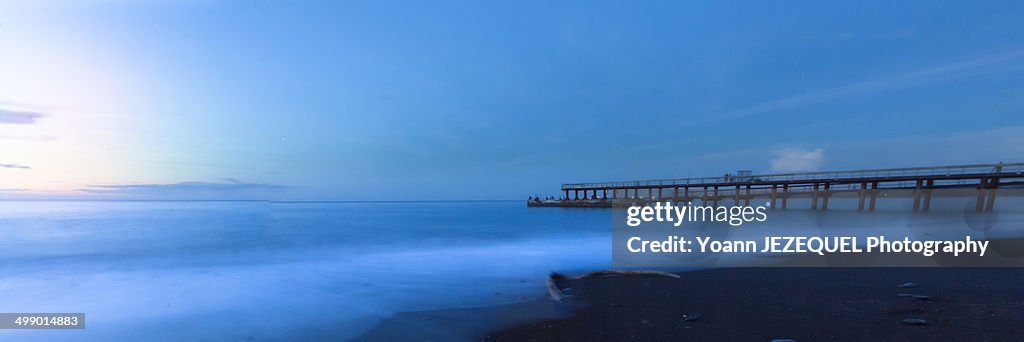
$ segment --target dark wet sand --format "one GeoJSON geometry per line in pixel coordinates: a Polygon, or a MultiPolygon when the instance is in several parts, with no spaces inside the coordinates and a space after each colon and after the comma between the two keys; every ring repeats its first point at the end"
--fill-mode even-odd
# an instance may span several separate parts
{"type": "Polygon", "coordinates": [[[667,340],[724,341],[769,341],[773,339],[791,339],[800,341],[1024,341],[1024,268],[731,268],[678,273],[682,278],[648,277],[617,277],[559,281],[559,285],[574,296],[562,304],[539,298],[545,289],[539,287],[537,299],[514,304],[489,307],[401,313],[385,320],[356,340],[363,341],[448,341],[471,340],[506,341],[663,341],[667,340]],[[916,326],[900,323],[907,318],[927,319],[927,325],[916,326]],[[931,296],[927,300],[899,297],[899,293],[931,296]],[[918,284],[917,288],[897,288],[908,281],[918,284]]]}
{"type": "Polygon", "coordinates": [[[769,341],[773,339],[792,339],[798,341],[933,341],[1024,341],[1024,268],[732,268],[681,273],[681,279],[657,277],[625,277],[559,281],[560,288],[572,288],[573,301],[585,304],[570,317],[530,323],[480,335],[479,339],[494,341],[660,341],[668,340],[728,341],[769,341]],[[900,323],[907,318],[927,319],[927,325],[917,326],[900,323]],[[900,293],[928,295],[928,300],[899,297],[900,293]],[[897,288],[906,281],[920,284],[918,288],[897,288]],[[688,321],[696,313],[700,318],[688,321]]]}
{"type": "MultiPolygon", "coordinates": [[[[507,326],[545,319],[562,319],[571,317],[574,312],[582,306],[583,302],[565,303],[555,303],[546,297],[543,287],[539,287],[537,297],[518,303],[485,307],[406,312],[385,319],[372,329],[354,340],[357,341],[477,341],[492,332],[507,326]]],[[[327,339],[330,335],[321,335],[315,339],[327,339]]]]}

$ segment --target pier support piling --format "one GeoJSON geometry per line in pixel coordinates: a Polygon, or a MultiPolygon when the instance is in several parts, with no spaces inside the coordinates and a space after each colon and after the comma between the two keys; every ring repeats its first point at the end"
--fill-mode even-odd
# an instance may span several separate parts
{"type": "Polygon", "coordinates": [[[811,210],[817,210],[818,205],[819,187],[819,183],[815,182],[813,185],[813,188],[811,196],[812,203],[811,204],[811,210]]]}
{"type": "Polygon", "coordinates": [[[789,196],[788,191],[789,185],[787,184],[783,184],[782,196],[781,203],[781,209],[785,210],[787,208],[788,198],[789,196]]]}
{"type": "Polygon", "coordinates": [[[822,210],[827,210],[828,208],[830,193],[830,187],[831,183],[825,183],[824,185],[824,189],[822,203],[822,210]]]}
{"type": "Polygon", "coordinates": [[[746,206],[750,206],[751,192],[751,185],[747,185],[744,197],[744,205],[746,206]]]}
{"type": "Polygon", "coordinates": [[[916,212],[920,210],[923,180],[919,179],[915,181],[915,188],[913,192],[913,207],[911,211],[916,212]]]}
{"type": "Polygon", "coordinates": [[[932,193],[934,188],[934,180],[928,180],[925,186],[923,204],[922,210],[926,212],[929,211],[932,197],[932,193]]]}
{"type": "Polygon", "coordinates": [[[858,211],[862,211],[864,210],[866,194],[867,184],[866,182],[862,182],[860,185],[860,189],[858,192],[858,211]]]}
{"type": "Polygon", "coordinates": [[[741,186],[736,184],[733,196],[734,202],[734,206],[740,206],[740,194],[741,186]]]}
{"type": "Polygon", "coordinates": [[[871,187],[869,205],[869,211],[875,211],[876,207],[876,201],[878,190],[878,182],[876,181],[871,183],[871,187]]]}
{"type": "Polygon", "coordinates": [[[998,177],[990,178],[988,193],[988,199],[986,204],[985,211],[990,212],[994,211],[994,203],[996,198],[996,194],[999,184],[1000,179],[998,177]]]}
{"type": "Polygon", "coordinates": [[[981,178],[979,182],[976,203],[975,211],[979,212],[983,211],[986,199],[986,194],[988,179],[986,178],[981,178]]]}

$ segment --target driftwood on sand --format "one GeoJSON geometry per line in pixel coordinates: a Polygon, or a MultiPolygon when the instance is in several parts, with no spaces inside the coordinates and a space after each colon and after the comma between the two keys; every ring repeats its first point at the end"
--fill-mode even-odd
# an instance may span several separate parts
{"type": "Polygon", "coordinates": [[[680,278],[679,274],[653,270],[617,270],[612,269],[608,270],[599,270],[586,273],[577,278],[580,278],[578,279],[613,276],[660,276],[674,278],[680,278]]]}
{"type": "Polygon", "coordinates": [[[555,283],[553,278],[549,277],[546,281],[546,287],[549,295],[552,300],[560,303],[565,299],[563,292],[559,289],[555,283]]]}
{"type": "Polygon", "coordinates": [[[626,276],[655,276],[675,278],[680,278],[679,274],[653,270],[618,270],[611,269],[607,270],[601,270],[589,272],[574,278],[570,278],[552,271],[545,283],[548,293],[551,299],[556,302],[563,302],[566,296],[560,288],[556,284],[555,280],[567,279],[579,279],[607,277],[626,276]]]}

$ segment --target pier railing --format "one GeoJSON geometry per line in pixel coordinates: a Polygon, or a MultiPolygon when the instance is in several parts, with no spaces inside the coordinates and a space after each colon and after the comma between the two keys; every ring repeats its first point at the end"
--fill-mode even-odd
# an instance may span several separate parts
{"type": "Polygon", "coordinates": [[[683,178],[604,182],[570,183],[562,184],[562,190],[606,189],[617,188],[669,188],[673,187],[736,184],[760,184],[848,180],[881,179],[936,176],[959,182],[965,180],[957,177],[995,173],[1010,173],[1019,175],[1024,174],[1024,163],[996,163],[994,164],[979,164],[944,166],[836,171],[793,173],[786,173],[751,175],[726,175],[714,177],[683,178]]]}

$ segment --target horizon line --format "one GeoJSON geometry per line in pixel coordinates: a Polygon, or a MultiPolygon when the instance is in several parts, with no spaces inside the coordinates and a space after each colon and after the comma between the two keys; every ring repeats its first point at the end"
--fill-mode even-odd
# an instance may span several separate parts
{"type": "Polygon", "coordinates": [[[74,198],[70,199],[50,198],[28,198],[24,199],[10,198],[2,198],[0,202],[58,202],[62,201],[89,202],[256,202],[279,203],[404,203],[427,202],[504,202],[521,201],[517,199],[468,199],[446,200],[274,200],[252,199],[90,199],[74,198]]]}

